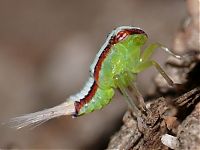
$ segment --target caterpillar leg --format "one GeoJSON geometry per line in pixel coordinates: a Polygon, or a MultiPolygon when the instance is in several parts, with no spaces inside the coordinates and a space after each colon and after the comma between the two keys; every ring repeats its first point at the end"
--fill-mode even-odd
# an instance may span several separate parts
{"type": "Polygon", "coordinates": [[[144,99],[142,95],[139,91],[135,84],[133,83],[131,83],[130,86],[131,87],[134,94],[139,103],[138,104],[138,105],[144,112],[147,111],[146,105],[145,104],[144,99]]]}
{"type": "Polygon", "coordinates": [[[125,77],[123,73],[123,75],[117,75],[114,77],[115,83],[125,97],[125,99],[127,102],[129,107],[132,111],[136,117],[139,117],[147,110],[145,105],[144,100],[141,94],[137,88],[133,83],[133,80],[130,80],[135,77],[131,75],[133,74],[131,73],[124,73],[126,74],[125,77]],[[128,84],[129,88],[130,86],[132,90],[131,92],[127,86],[126,82],[130,82],[128,84]],[[132,91],[134,95],[133,97],[132,95],[132,91]]]}
{"type": "Polygon", "coordinates": [[[174,86],[176,85],[171,79],[165,72],[162,68],[156,61],[152,60],[148,60],[148,61],[143,62],[140,64],[135,68],[134,67],[134,71],[136,71],[136,73],[142,72],[144,70],[150,67],[154,66],[159,73],[160,73],[170,86],[174,86]]]}
{"type": "Polygon", "coordinates": [[[144,62],[150,59],[150,58],[154,52],[157,48],[160,48],[176,58],[180,59],[183,57],[178,55],[177,55],[173,53],[170,49],[159,43],[152,43],[154,44],[150,44],[144,51],[141,57],[141,60],[140,61],[144,62]]]}
{"type": "Polygon", "coordinates": [[[152,60],[150,60],[151,57],[154,52],[157,48],[160,48],[176,58],[180,59],[184,57],[185,56],[180,56],[175,54],[169,49],[163,45],[159,43],[154,43],[150,45],[146,48],[141,56],[140,63],[138,66],[134,68],[133,72],[138,73],[146,69],[147,68],[154,66],[157,70],[164,78],[170,86],[177,87],[178,87],[178,84],[175,84],[171,79],[165,72],[162,68],[156,61],[152,60]]]}

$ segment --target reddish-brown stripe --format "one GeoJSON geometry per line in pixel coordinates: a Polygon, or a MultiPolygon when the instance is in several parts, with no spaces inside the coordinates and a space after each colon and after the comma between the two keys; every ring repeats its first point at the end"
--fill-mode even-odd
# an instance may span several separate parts
{"type": "Polygon", "coordinates": [[[77,101],[75,102],[75,106],[76,114],[74,115],[78,115],[78,113],[80,110],[86,103],[90,102],[90,101],[95,94],[97,90],[98,86],[95,81],[94,81],[93,85],[92,85],[90,90],[86,96],[82,99],[81,98],[79,102],[77,101]]]}
{"type": "Polygon", "coordinates": [[[110,50],[110,45],[108,45],[105,49],[100,56],[98,61],[95,67],[94,73],[94,77],[95,81],[98,81],[99,77],[99,73],[101,69],[102,64],[103,62],[110,50]]]}

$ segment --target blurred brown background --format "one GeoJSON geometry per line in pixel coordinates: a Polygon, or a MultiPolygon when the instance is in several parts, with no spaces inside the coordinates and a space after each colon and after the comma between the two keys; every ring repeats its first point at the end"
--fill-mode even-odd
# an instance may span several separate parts
{"type": "MultiPolygon", "coordinates": [[[[0,120],[5,120],[9,118],[51,107],[61,103],[70,95],[79,91],[87,80],[89,75],[89,66],[92,62],[96,54],[103,43],[107,34],[115,27],[123,25],[131,25],[140,27],[145,30],[149,37],[151,42],[159,42],[170,47],[172,46],[173,36],[177,30],[180,22],[186,15],[185,0],[122,0],[109,0],[105,1],[95,0],[74,1],[64,0],[45,0],[41,1],[37,0],[32,1],[20,0],[0,0],[0,103],[0,120]]],[[[121,95],[117,93],[113,101],[104,109],[76,119],[71,119],[71,117],[63,117],[49,121],[33,130],[28,129],[16,131],[5,126],[0,126],[0,148],[47,148],[55,149],[59,148],[64,149],[101,149],[105,148],[110,136],[119,128],[123,113],[127,107],[121,95]]],[[[152,77],[148,76],[152,72],[146,72],[141,74],[138,80],[138,86],[144,94],[152,85],[152,77]]],[[[155,55],[156,60],[160,62],[164,62],[166,55],[163,51],[158,51],[155,55]]]]}

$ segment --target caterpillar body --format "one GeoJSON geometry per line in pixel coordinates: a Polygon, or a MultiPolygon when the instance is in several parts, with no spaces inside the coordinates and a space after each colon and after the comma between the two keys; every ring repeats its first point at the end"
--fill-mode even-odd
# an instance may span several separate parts
{"type": "Polygon", "coordinates": [[[67,98],[65,102],[57,106],[37,112],[24,115],[19,117],[13,118],[9,121],[9,125],[18,129],[27,126],[38,125],[50,119],[64,115],[71,115],[76,117],[93,111],[99,109],[101,109],[111,101],[114,94],[116,88],[119,88],[125,97],[127,97],[130,107],[135,111],[136,115],[140,114],[139,111],[141,105],[144,111],[145,107],[143,99],[141,95],[133,83],[134,83],[136,79],[136,75],[147,68],[153,66],[157,69],[170,85],[173,85],[173,81],[169,78],[162,68],[154,61],[150,59],[151,56],[156,48],[161,48],[178,58],[181,57],[174,54],[168,49],[160,44],[156,43],[152,44],[148,47],[141,54],[141,47],[144,45],[148,38],[146,33],[141,29],[137,27],[127,26],[122,26],[113,30],[108,36],[105,42],[95,57],[94,61],[90,67],[90,76],[88,80],[82,90],[78,93],[67,98]],[[131,99],[125,90],[128,86],[132,86],[135,96],[138,101],[131,101],[131,99]]]}

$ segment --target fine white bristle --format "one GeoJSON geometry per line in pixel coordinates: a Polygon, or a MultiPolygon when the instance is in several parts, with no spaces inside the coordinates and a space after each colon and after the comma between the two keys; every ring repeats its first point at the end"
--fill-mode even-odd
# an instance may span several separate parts
{"type": "Polygon", "coordinates": [[[45,122],[53,118],[54,118],[65,115],[72,115],[75,111],[74,102],[70,101],[67,101],[57,106],[47,109],[40,111],[34,113],[26,114],[25,115],[10,119],[6,124],[12,128],[20,129],[27,126],[31,127],[35,127],[40,125],[45,122]]]}

